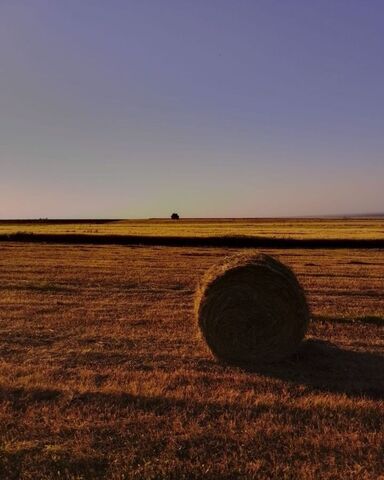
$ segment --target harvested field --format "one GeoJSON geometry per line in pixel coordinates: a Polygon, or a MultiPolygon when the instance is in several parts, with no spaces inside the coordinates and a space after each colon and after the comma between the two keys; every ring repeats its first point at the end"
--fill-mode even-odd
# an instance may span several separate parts
{"type": "Polygon", "coordinates": [[[384,217],[370,218],[363,218],[336,218],[266,219],[182,219],[177,221],[164,219],[134,220],[88,220],[80,221],[62,220],[20,221],[0,221],[0,235],[22,232],[42,234],[68,235],[72,234],[99,235],[120,235],[141,237],[145,236],[178,237],[193,237],[197,238],[238,236],[287,239],[308,239],[377,240],[384,239],[384,217]]]}
{"type": "Polygon", "coordinates": [[[252,372],[220,365],[197,338],[193,314],[194,287],[204,271],[228,253],[226,249],[79,245],[29,244],[5,242],[0,245],[0,477],[29,479],[136,478],[187,478],[328,479],[339,478],[378,479],[384,474],[384,257],[382,250],[263,250],[292,267],[306,291],[313,315],[308,339],[298,355],[283,363],[252,372]]]}

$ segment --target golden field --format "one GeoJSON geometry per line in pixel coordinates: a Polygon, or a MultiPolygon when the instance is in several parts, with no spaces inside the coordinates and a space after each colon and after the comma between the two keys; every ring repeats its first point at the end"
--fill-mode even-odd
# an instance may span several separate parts
{"type": "Polygon", "coordinates": [[[70,221],[36,221],[28,222],[24,221],[12,222],[0,221],[0,234],[13,234],[18,232],[60,234],[122,235],[150,236],[203,237],[245,236],[256,237],[308,239],[384,239],[384,217],[372,218],[305,219],[208,219],[204,220],[182,219],[177,221],[167,220],[127,220],[105,221],[83,221],[75,223],[70,221]]]}
{"type": "MultiPolygon", "coordinates": [[[[258,479],[384,479],[384,257],[382,250],[265,250],[293,268],[307,293],[313,318],[308,337],[299,353],[281,364],[248,371],[219,364],[212,358],[197,333],[192,309],[196,282],[208,267],[236,249],[37,244],[1,242],[0,255],[0,479],[86,479],[90,478],[125,479],[253,478],[258,479]]],[[[202,222],[188,225],[197,235],[234,228],[271,235],[268,225],[220,222],[211,225],[202,222]]],[[[384,235],[382,222],[374,222],[364,232],[359,222],[345,229],[352,235],[384,235]]],[[[324,236],[339,233],[341,225],[319,226],[312,224],[311,228],[320,228],[324,236]]],[[[122,222],[121,230],[137,228],[146,235],[146,223],[122,222]]],[[[92,229],[121,228],[113,224],[92,225],[92,229]]],[[[168,221],[159,231],[182,228],[168,221]]],[[[289,234],[289,226],[281,224],[277,234],[289,234]]],[[[61,225],[56,228],[89,228],[83,225],[61,225]]],[[[291,234],[304,235],[298,226],[291,234]]]]}

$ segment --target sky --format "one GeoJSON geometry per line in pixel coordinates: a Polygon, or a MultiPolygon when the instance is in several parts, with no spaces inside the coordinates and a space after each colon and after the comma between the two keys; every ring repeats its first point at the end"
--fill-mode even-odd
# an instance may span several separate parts
{"type": "Polygon", "coordinates": [[[176,210],[182,217],[252,217],[360,214],[384,212],[384,3],[380,0],[37,0],[0,0],[0,218],[134,218],[167,217],[176,210]]]}

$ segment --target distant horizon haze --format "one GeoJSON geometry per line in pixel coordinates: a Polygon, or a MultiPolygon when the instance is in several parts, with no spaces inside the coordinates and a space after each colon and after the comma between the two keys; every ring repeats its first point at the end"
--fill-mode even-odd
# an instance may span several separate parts
{"type": "Polygon", "coordinates": [[[46,222],[64,221],[70,223],[71,221],[75,222],[98,221],[102,222],[129,221],[160,221],[169,220],[176,223],[179,221],[219,221],[242,220],[246,221],[271,220],[307,220],[346,219],[362,219],[366,218],[371,219],[379,219],[384,218],[384,212],[382,213],[348,214],[343,214],[307,215],[295,216],[295,215],[275,217],[271,216],[249,217],[185,217],[181,215],[178,220],[171,219],[171,215],[159,217],[136,217],[124,218],[110,217],[106,218],[98,217],[75,217],[71,218],[67,217],[55,217],[7,218],[0,218],[0,222],[46,222]]]}
{"type": "Polygon", "coordinates": [[[371,215],[384,209],[384,3],[378,0],[325,0],[321,2],[265,0],[194,0],[127,0],[95,1],[3,0],[0,4],[0,219],[65,218],[91,219],[104,218],[132,219],[165,218],[176,210],[184,218],[280,218],[371,215]]]}

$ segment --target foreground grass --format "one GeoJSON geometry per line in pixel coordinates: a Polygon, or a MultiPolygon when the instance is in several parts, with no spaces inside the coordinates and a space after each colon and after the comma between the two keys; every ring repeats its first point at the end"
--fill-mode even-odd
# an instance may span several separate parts
{"type": "Polygon", "coordinates": [[[0,221],[0,235],[22,232],[48,234],[126,235],[145,236],[157,236],[196,237],[200,238],[209,237],[242,236],[276,238],[314,239],[384,239],[384,217],[379,218],[297,219],[229,219],[189,219],[177,221],[165,220],[127,220],[109,221],[59,222],[34,221],[26,222],[8,222],[0,221]]]}
{"type": "Polygon", "coordinates": [[[222,249],[146,248],[142,247],[37,245],[4,243],[0,250],[0,478],[109,478],[233,478],[282,479],[344,478],[375,479],[384,473],[384,295],[384,257],[382,251],[361,251],[303,250],[270,252],[295,269],[308,294],[314,318],[309,337],[298,355],[282,364],[252,372],[226,367],[217,363],[198,339],[192,315],[193,292],[197,280],[204,270],[228,253],[222,249]]]}

